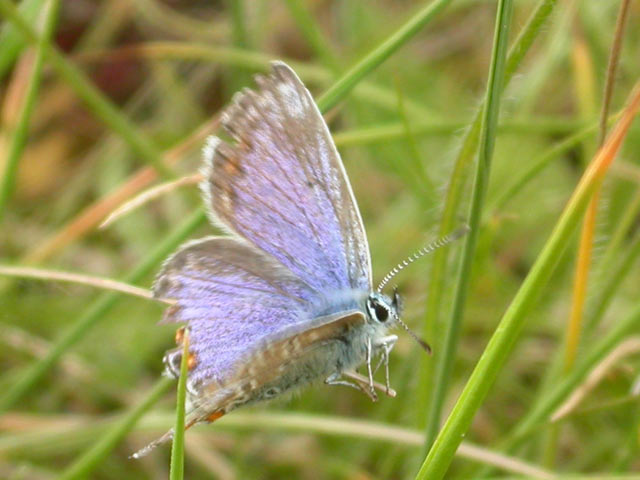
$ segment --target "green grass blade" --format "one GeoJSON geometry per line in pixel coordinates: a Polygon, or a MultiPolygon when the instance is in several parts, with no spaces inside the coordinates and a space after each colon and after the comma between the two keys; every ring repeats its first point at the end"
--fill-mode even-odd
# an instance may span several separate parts
{"type": "Polygon", "coordinates": [[[497,6],[495,34],[480,136],[480,145],[468,222],[470,230],[465,240],[453,304],[451,317],[446,327],[444,344],[436,367],[434,387],[427,424],[425,447],[430,448],[440,425],[441,412],[448,386],[448,381],[456,354],[461,325],[471,276],[471,269],[475,252],[489,179],[491,162],[495,140],[502,88],[502,81],[505,76],[506,52],[513,5],[511,0],[501,0],[497,6]]]}
{"type": "Polygon", "coordinates": [[[506,442],[509,445],[513,445],[537,428],[540,424],[548,419],[551,415],[585,379],[594,367],[626,337],[640,329],[640,303],[626,317],[615,323],[611,329],[592,347],[588,351],[585,357],[572,371],[569,375],[551,389],[546,395],[542,396],[540,402],[531,409],[518,424],[506,442]]]}
{"type": "MultiPolygon", "coordinates": [[[[449,249],[440,249],[434,252],[429,282],[430,289],[427,299],[423,324],[424,337],[435,344],[433,360],[427,359],[423,360],[420,370],[420,378],[417,404],[421,407],[418,413],[419,422],[424,423],[426,409],[422,408],[429,400],[431,392],[433,365],[440,361],[439,353],[440,347],[437,341],[436,330],[440,317],[445,294],[446,277],[449,249]]],[[[442,236],[453,230],[458,222],[457,217],[466,182],[468,169],[478,148],[483,106],[481,104],[462,142],[460,150],[455,160],[446,195],[438,232],[442,236]]],[[[541,0],[516,39],[508,55],[505,68],[504,88],[508,85],[520,64],[552,12],[558,0],[541,0]]]]}
{"type": "Polygon", "coordinates": [[[340,66],[338,61],[313,18],[300,0],[284,0],[289,12],[294,19],[300,31],[309,45],[321,60],[323,64],[335,71],[339,71],[340,66]]]}
{"type": "MultiPolygon", "coordinates": [[[[19,32],[17,32],[14,26],[9,23],[2,25],[0,33],[0,45],[3,45],[0,49],[0,78],[3,78],[9,69],[13,64],[18,54],[25,42],[19,32]]],[[[42,7],[44,0],[23,0],[17,8],[29,23],[34,23],[36,18],[42,7]]]]}
{"type": "Polygon", "coordinates": [[[166,378],[162,378],[145,399],[133,408],[109,430],[99,436],[100,440],[96,443],[81,456],[59,476],[59,480],[73,480],[86,478],[118,444],[137,422],[169,389],[170,386],[174,383],[173,379],[166,378]]]}
{"type": "MultiPolygon", "coordinates": [[[[161,60],[178,60],[182,61],[193,60],[207,61],[254,70],[266,71],[274,57],[268,54],[225,47],[218,47],[207,44],[168,42],[151,42],[134,49],[137,55],[145,56],[145,58],[161,60]]],[[[397,111],[397,102],[395,94],[388,88],[369,82],[363,81],[351,86],[345,90],[346,94],[355,86],[354,96],[381,108],[393,112],[397,111]]],[[[324,85],[332,86],[335,75],[327,69],[317,66],[287,58],[279,58],[293,68],[304,81],[311,83],[316,82],[324,85]]],[[[407,112],[416,117],[429,119],[433,122],[441,116],[428,109],[422,104],[407,97],[405,101],[407,112]]],[[[383,55],[377,59],[382,63],[388,56],[383,55]]],[[[333,107],[341,98],[333,100],[333,107]]],[[[343,76],[343,80],[351,82],[348,78],[343,76]]],[[[360,69],[355,69],[355,73],[360,73],[360,69]]]]}
{"type": "MultiPolygon", "coordinates": [[[[137,154],[157,170],[165,179],[173,176],[170,170],[163,163],[160,151],[153,142],[141,133],[130,120],[123,115],[115,105],[92,84],[80,70],[71,63],[53,46],[47,42],[43,42],[43,48],[45,57],[75,92],[86,104],[89,109],[110,128],[121,136],[133,150],[137,154]]],[[[0,12],[9,19],[20,34],[31,44],[36,44],[40,41],[40,37],[31,27],[9,0],[0,0],[0,12]]]]}
{"type": "MultiPolygon", "coordinates": [[[[4,412],[16,404],[24,395],[28,393],[65,352],[77,342],[121,299],[119,294],[110,292],[102,295],[85,311],[55,343],[48,352],[21,375],[16,383],[13,383],[0,400],[0,412],[4,412]]],[[[204,223],[205,215],[202,210],[198,210],[164,240],[148,256],[144,258],[136,268],[126,275],[124,281],[133,284],[138,282],[154,269],[173,250],[198,227],[204,223]]]]}
{"type": "Polygon", "coordinates": [[[185,426],[186,383],[188,375],[189,341],[189,335],[185,331],[183,349],[180,370],[180,376],[178,384],[174,431],[172,442],[170,469],[170,480],[182,480],[184,475],[184,448],[185,426]]]}
{"type": "Polygon", "coordinates": [[[18,168],[18,164],[25,146],[32,112],[35,106],[41,81],[41,76],[45,46],[50,41],[55,25],[59,7],[59,0],[53,0],[48,2],[45,8],[42,32],[36,49],[36,53],[24,98],[14,130],[7,132],[10,139],[4,172],[0,177],[0,222],[1,224],[7,204],[14,189],[15,178],[18,168]]]}
{"type": "Polygon", "coordinates": [[[591,195],[600,185],[607,168],[615,156],[640,105],[640,83],[632,94],[625,114],[610,137],[606,145],[600,151],[581,179],[544,247],[496,328],[484,352],[478,362],[445,424],[435,441],[416,478],[421,479],[437,480],[444,476],[459,444],[466,433],[476,412],[482,403],[514,345],[522,329],[527,315],[542,291],[547,284],[583,214],[591,195]]]}
{"type": "Polygon", "coordinates": [[[449,4],[452,0],[435,0],[417,12],[403,25],[381,44],[352,67],[330,88],[317,100],[320,110],[325,111],[332,107],[349,91],[367,75],[409,40],[426,24],[430,21],[445,7],[449,4]]]}

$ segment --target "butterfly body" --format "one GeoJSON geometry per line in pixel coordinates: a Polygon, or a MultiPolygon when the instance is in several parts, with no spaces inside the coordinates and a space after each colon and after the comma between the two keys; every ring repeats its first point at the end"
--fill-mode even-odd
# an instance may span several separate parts
{"type": "MultiPolygon", "coordinates": [[[[388,329],[392,324],[397,305],[387,297],[361,291],[346,291],[335,293],[315,303],[307,315],[313,320],[301,319],[301,323],[317,325],[297,334],[286,331],[263,345],[243,363],[242,371],[237,373],[237,380],[231,383],[210,382],[203,388],[188,381],[192,404],[192,415],[200,421],[211,421],[239,407],[273,399],[292,393],[310,384],[333,378],[340,378],[341,374],[355,369],[384,348],[388,329]],[[373,298],[384,303],[382,308],[388,308],[391,313],[381,322],[374,311],[370,313],[367,303],[373,298]]],[[[178,378],[182,351],[180,346],[164,356],[168,374],[178,378]]]]}

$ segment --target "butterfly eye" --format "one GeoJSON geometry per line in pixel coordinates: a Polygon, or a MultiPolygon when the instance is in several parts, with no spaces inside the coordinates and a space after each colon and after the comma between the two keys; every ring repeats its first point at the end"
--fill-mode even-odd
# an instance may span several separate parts
{"type": "Polygon", "coordinates": [[[378,303],[376,304],[375,305],[375,311],[376,317],[380,322],[384,322],[388,319],[389,313],[388,309],[384,306],[378,303]]]}
{"type": "Polygon", "coordinates": [[[375,319],[379,321],[380,322],[386,322],[389,317],[389,310],[385,306],[380,303],[376,302],[371,302],[372,304],[373,309],[372,309],[375,314],[375,319]]]}

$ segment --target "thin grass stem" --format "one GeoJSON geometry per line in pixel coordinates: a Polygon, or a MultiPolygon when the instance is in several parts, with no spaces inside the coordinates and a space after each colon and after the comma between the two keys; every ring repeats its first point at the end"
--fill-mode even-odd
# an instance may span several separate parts
{"type": "Polygon", "coordinates": [[[79,457],[62,473],[58,476],[58,480],[76,480],[86,478],[120,442],[146,412],[168,391],[174,380],[167,378],[162,378],[150,392],[145,399],[133,408],[113,425],[114,426],[98,436],[100,439],[79,457]]]}
{"type": "Polygon", "coordinates": [[[189,353],[189,335],[187,330],[183,338],[183,347],[177,393],[177,401],[171,451],[170,468],[169,480],[182,480],[184,475],[184,452],[185,430],[185,413],[186,391],[186,384],[188,375],[189,353]]]}
{"type": "Polygon", "coordinates": [[[51,281],[57,281],[66,282],[90,286],[104,290],[109,290],[149,300],[157,300],[170,305],[175,302],[165,299],[155,299],[151,291],[143,288],[106,278],[76,273],[27,267],[0,265],[0,275],[10,276],[24,278],[30,278],[51,281]]]}
{"type": "MultiPolygon", "coordinates": [[[[460,205],[463,197],[468,167],[472,161],[478,146],[482,114],[484,107],[481,103],[462,141],[460,149],[456,157],[450,179],[437,232],[441,236],[454,229],[456,225],[460,205]]],[[[446,249],[442,249],[434,253],[429,280],[430,291],[427,298],[423,323],[424,337],[434,342],[434,362],[436,366],[440,360],[438,352],[440,347],[436,341],[436,328],[439,324],[442,307],[444,303],[447,267],[450,252],[446,249]]],[[[541,0],[530,16],[514,43],[507,57],[503,83],[506,88],[536,38],[555,7],[557,0],[541,0]]],[[[428,404],[432,402],[433,391],[431,390],[433,369],[432,363],[424,360],[421,365],[418,386],[417,405],[419,405],[418,419],[420,424],[424,423],[429,409],[428,404]]],[[[438,428],[438,425],[430,425],[430,429],[438,428]]]]}
{"type": "MultiPolygon", "coordinates": [[[[15,180],[19,162],[25,146],[31,118],[37,100],[41,79],[42,68],[45,55],[45,46],[50,40],[54,31],[59,9],[59,0],[49,0],[42,12],[44,16],[41,34],[36,47],[35,57],[33,60],[26,90],[15,126],[8,125],[7,133],[10,143],[4,165],[4,170],[0,176],[0,225],[8,203],[15,188],[15,180]]],[[[19,81],[18,76],[15,81],[19,81]]],[[[31,54],[27,51],[27,55],[31,54]]]]}
{"type": "MultiPolygon", "coordinates": [[[[36,384],[56,363],[63,354],[86,335],[89,330],[117,303],[120,297],[117,293],[110,292],[103,295],[86,309],[84,313],[72,323],[65,333],[55,342],[47,354],[26,369],[16,382],[12,384],[0,400],[0,412],[4,412],[11,408],[33,388],[36,384]]],[[[205,222],[205,214],[202,210],[198,210],[166,238],[125,277],[125,283],[136,283],[147,275],[172,251],[197,228],[205,222]]]]}
{"type": "MultiPolygon", "coordinates": [[[[114,131],[118,133],[134,152],[147,162],[163,176],[169,178],[173,176],[171,170],[163,164],[160,151],[154,143],[140,132],[133,123],[121,113],[119,109],[90,82],[82,72],[65,58],[54,46],[47,42],[43,42],[42,47],[44,56],[73,89],[79,97],[83,99],[89,109],[108,126],[114,131]]],[[[0,12],[9,19],[23,37],[31,44],[37,44],[40,40],[40,36],[33,29],[9,0],[0,0],[0,12]]]]}
{"type": "Polygon", "coordinates": [[[495,33],[484,108],[481,126],[479,151],[471,199],[471,204],[467,224],[471,228],[464,242],[461,262],[458,272],[451,316],[445,327],[444,342],[436,367],[425,438],[425,450],[430,449],[440,425],[441,413],[456,352],[465,305],[470,283],[473,262],[489,179],[497,126],[502,88],[502,82],[505,76],[506,55],[513,5],[511,0],[501,0],[497,7],[495,33]]]}
{"type": "MultiPolygon", "coordinates": [[[[524,325],[527,315],[547,283],[559,260],[593,193],[601,183],[606,170],[615,157],[640,106],[640,83],[631,93],[625,112],[607,141],[586,170],[544,247],[498,325],[483,354],[478,362],[445,424],[435,441],[416,478],[421,480],[426,479],[440,479],[445,475],[457,447],[469,428],[474,415],[482,403],[514,345],[524,325]]],[[[633,314],[640,316],[640,309],[633,314]]],[[[637,318],[633,316],[632,323],[637,318]]]]}

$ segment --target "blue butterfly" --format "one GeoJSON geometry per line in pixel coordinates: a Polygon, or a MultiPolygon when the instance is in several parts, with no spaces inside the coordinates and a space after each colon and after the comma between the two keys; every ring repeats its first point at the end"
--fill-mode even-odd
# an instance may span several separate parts
{"type": "MultiPolygon", "coordinates": [[[[388,356],[398,338],[387,331],[398,323],[408,330],[399,317],[401,308],[397,291],[390,296],[381,293],[390,278],[410,262],[463,234],[461,230],[424,248],[392,270],[374,291],[372,283],[371,262],[365,229],[344,168],[326,124],[313,99],[296,74],[284,63],[274,62],[269,76],[256,76],[257,90],[246,89],[236,95],[220,121],[233,142],[229,143],[212,136],[204,150],[205,163],[201,188],[211,223],[229,234],[188,242],[166,261],[153,287],[155,297],[174,299],[175,304],[167,309],[163,321],[185,323],[189,338],[189,372],[187,382],[190,405],[186,426],[215,420],[237,407],[270,399],[317,381],[356,388],[376,400],[376,387],[395,396],[389,384],[388,356]],[[385,386],[372,379],[378,367],[385,365],[385,386]],[[357,366],[366,365],[366,376],[355,372],[357,366]]],[[[164,360],[169,374],[178,377],[183,347],[168,352],[164,360]]],[[[177,340],[180,345],[185,330],[178,330],[177,340]]],[[[146,453],[157,441],[135,456],[146,453]]],[[[170,432],[158,441],[172,437],[170,432]]]]}

